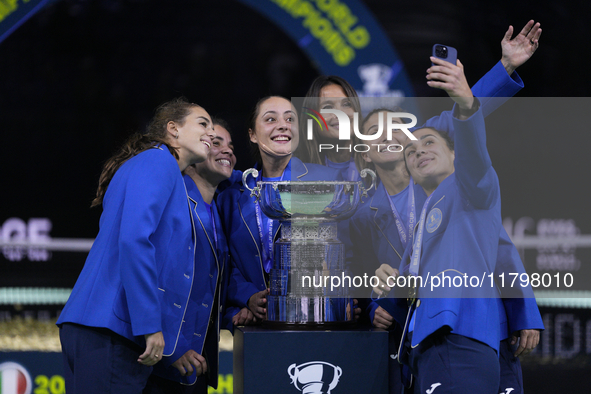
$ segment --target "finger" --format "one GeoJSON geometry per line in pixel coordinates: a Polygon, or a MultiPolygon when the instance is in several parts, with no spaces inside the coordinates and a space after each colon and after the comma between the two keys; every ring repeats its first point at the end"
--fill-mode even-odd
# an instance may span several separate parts
{"type": "MultiPolygon", "coordinates": [[[[381,284],[385,284],[387,280],[388,276],[389,275],[385,272],[381,271],[376,271],[376,276],[381,284]]],[[[380,286],[379,284],[378,287],[380,286]]]]}
{"type": "Polygon", "coordinates": [[[384,310],[381,316],[385,321],[389,323],[393,323],[394,322],[394,318],[386,311],[384,310]]]}
{"type": "Polygon", "coordinates": [[[388,322],[387,322],[382,319],[376,314],[374,317],[373,322],[372,322],[375,327],[383,329],[387,329],[389,325],[388,322]]]}
{"type": "Polygon", "coordinates": [[[427,83],[429,87],[445,90],[447,91],[452,89],[451,85],[443,82],[432,80],[434,81],[428,81],[427,83]]]}
{"type": "Polygon", "coordinates": [[[449,68],[452,66],[454,66],[453,64],[445,60],[435,57],[431,56],[430,58],[431,62],[438,66],[449,68]]]}
{"type": "Polygon", "coordinates": [[[257,305],[260,307],[264,306],[267,302],[267,299],[263,297],[257,300],[257,305]]]}
{"type": "Polygon", "coordinates": [[[184,376],[186,375],[186,370],[183,365],[175,365],[175,366],[181,375],[184,376]]]}
{"type": "Polygon", "coordinates": [[[459,60],[461,59],[457,59],[457,66],[461,68],[463,71],[464,67],[461,61],[459,60]]]}
{"type": "Polygon", "coordinates": [[[201,366],[202,368],[202,372],[200,373],[204,374],[206,373],[208,369],[207,364],[205,358],[200,355],[199,354],[201,366]]]}
{"type": "Polygon", "coordinates": [[[391,322],[388,321],[384,319],[380,318],[377,319],[377,320],[380,326],[380,328],[387,329],[391,326],[391,322]]]}
{"type": "MultiPolygon", "coordinates": [[[[441,73],[448,74],[452,72],[452,70],[450,67],[438,66],[433,66],[429,68],[428,67],[427,72],[428,74],[439,73],[441,73]]],[[[447,63],[451,64],[452,63],[446,62],[447,63]]]]}
{"type": "Polygon", "coordinates": [[[518,357],[524,352],[525,348],[526,342],[523,336],[523,334],[520,338],[519,343],[519,345],[514,355],[516,357],[518,357]]]}
{"type": "Polygon", "coordinates": [[[533,39],[536,35],[540,28],[540,22],[536,23],[528,33],[526,37],[529,39],[533,39]]]}
{"type": "Polygon", "coordinates": [[[143,360],[149,357],[151,352],[151,348],[147,348],[144,353],[143,353],[139,356],[138,361],[143,360]]]}
{"type": "Polygon", "coordinates": [[[434,80],[446,82],[451,82],[455,80],[455,77],[451,75],[447,74],[439,73],[432,73],[427,75],[427,79],[430,80],[434,80]]]}
{"type": "Polygon", "coordinates": [[[533,349],[533,347],[530,341],[528,340],[523,341],[522,339],[522,342],[524,342],[523,349],[520,355],[523,356],[529,354],[533,349]]]}
{"type": "Polygon", "coordinates": [[[378,297],[382,297],[387,295],[390,292],[391,288],[384,284],[382,285],[379,286],[381,287],[374,287],[373,290],[378,296],[378,297]]]}
{"type": "Polygon", "coordinates": [[[389,314],[387,315],[379,314],[381,315],[376,314],[375,316],[374,314],[374,320],[378,320],[381,323],[387,326],[389,326],[393,323],[393,319],[390,318],[389,314]]]}
{"type": "Polygon", "coordinates": [[[398,273],[398,270],[387,264],[385,264],[384,267],[384,271],[390,276],[394,275],[398,273]]]}
{"type": "Polygon", "coordinates": [[[143,364],[143,365],[147,365],[150,366],[155,364],[159,361],[159,357],[155,357],[156,353],[156,352],[152,346],[148,346],[145,352],[139,356],[137,361],[143,364]]]}
{"type": "Polygon", "coordinates": [[[542,30],[541,28],[537,30],[535,34],[533,39],[532,39],[536,45],[537,44],[538,44],[540,36],[541,36],[542,30]]]}
{"type": "Polygon", "coordinates": [[[256,312],[253,312],[254,315],[258,318],[262,320],[265,318],[266,314],[266,309],[262,308],[257,308],[256,312]]]}
{"type": "Polygon", "coordinates": [[[527,337],[527,341],[525,346],[527,350],[528,353],[534,350],[537,345],[538,345],[539,341],[539,332],[536,330],[528,330],[529,332],[527,337]]]}
{"type": "Polygon", "coordinates": [[[387,264],[383,264],[377,269],[376,270],[376,275],[385,274],[385,276],[393,275],[395,273],[399,271],[395,269],[394,268],[387,264]]]}
{"type": "Polygon", "coordinates": [[[376,272],[377,275],[375,276],[378,278],[379,282],[378,287],[388,286],[388,279],[391,278],[395,278],[395,276],[393,275],[388,275],[388,273],[384,272],[376,272]]]}
{"type": "Polygon", "coordinates": [[[517,342],[518,337],[514,335],[511,337],[511,341],[510,343],[511,345],[515,345],[517,342]]]}
{"type": "Polygon", "coordinates": [[[386,273],[387,272],[380,271],[376,271],[376,275],[379,280],[381,284],[387,284],[387,278],[391,276],[386,273]]]}
{"type": "Polygon", "coordinates": [[[532,28],[532,27],[534,24],[534,20],[530,20],[523,28],[519,34],[521,34],[525,36],[529,33],[532,28]]]}
{"type": "Polygon", "coordinates": [[[512,37],[513,33],[513,27],[514,26],[510,25],[503,38],[502,41],[510,41],[512,37]]]}
{"type": "Polygon", "coordinates": [[[195,368],[193,367],[195,364],[195,360],[193,359],[188,359],[190,360],[186,363],[183,363],[184,367],[186,371],[185,376],[188,376],[192,375],[196,367],[195,368]]]}
{"type": "Polygon", "coordinates": [[[379,324],[380,328],[388,329],[392,324],[393,323],[381,317],[376,316],[375,318],[374,316],[374,325],[378,326],[379,324]]]}

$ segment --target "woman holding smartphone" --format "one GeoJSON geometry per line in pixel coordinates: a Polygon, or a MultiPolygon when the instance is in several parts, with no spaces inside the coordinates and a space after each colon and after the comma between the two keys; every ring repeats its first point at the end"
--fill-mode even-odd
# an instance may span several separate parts
{"type": "MultiPolygon", "coordinates": [[[[383,148],[379,152],[375,145],[370,151],[356,156],[356,162],[359,169],[370,168],[378,173],[378,185],[375,194],[362,205],[350,221],[351,238],[354,239],[352,260],[354,265],[365,265],[365,270],[373,272],[375,266],[380,268],[375,272],[382,280],[373,294],[377,297],[388,292],[387,277],[397,276],[401,257],[412,233],[409,218],[417,216],[414,211],[410,214],[409,193],[409,175],[405,167],[403,154],[397,149],[391,151],[383,148]]],[[[517,355],[531,351],[536,345],[543,325],[531,289],[524,289],[522,296],[503,295],[504,333],[500,347],[501,384],[498,391],[504,392],[506,388],[513,388],[516,393],[521,392],[522,384],[520,363],[517,355]],[[516,350],[517,337],[521,338],[516,350]]],[[[541,30],[538,25],[531,20],[515,39],[511,39],[511,27],[502,41],[503,59],[471,89],[476,96],[512,97],[523,85],[515,69],[529,59],[537,46],[541,30]],[[534,48],[530,41],[534,41],[534,48]]],[[[378,302],[374,301],[368,304],[367,311],[374,327],[391,330],[391,354],[396,355],[400,336],[396,330],[396,321],[404,324],[405,316],[393,317],[395,309],[390,308],[392,299],[383,299],[378,302]]],[[[500,229],[497,265],[497,272],[523,272],[523,265],[517,251],[505,231],[500,229]]],[[[443,75],[449,86],[459,86],[458,75],[464,74],[456,67],[446,67],[447,63],[434,60],[437,66],[428,70],[428,79],[433,80],[443,75]]],[[[374,109],[364,120],[361,128],[362,134],[373,134],[377,130],[380,116],[384,122],[386,112],[406,112],[401,109],[374,109]]],[[[426,124],[438,128],[447,128],[451,120],[451,112],[431,119],[426,124]]],[[[388,141],[384,136],[374,144],[392,144],[405,145],[406,137],[401,133],[394,133],[394,140],[388,141]]],[[[501,101],[484,99],[482,106],[485,113],[492,112],[501,101]]],[[[391,361],[391,377],[397,375],[397,360],[391,361]]],[[[391,392],[397,392],[396,385],[391,379],[391,392]]]]}

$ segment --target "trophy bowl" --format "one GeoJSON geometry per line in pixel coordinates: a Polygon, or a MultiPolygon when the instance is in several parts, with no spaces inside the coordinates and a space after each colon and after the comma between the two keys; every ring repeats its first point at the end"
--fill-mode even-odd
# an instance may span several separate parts
{"type": "Polygon", "coordinates": [[[365,190],[361,181],[356,182],[346,181],[258,181],[255,187],[251,189],[246,182],[248,176],[258,177],[258,169],[249,169],[243,173],[243,183],[259,203],[262,211],[269,218],[282,221],[291,220],[333,221],[347,219],[353,215],[361,198],[367,196],[367,192],[375,186],[376,177],[374,172],[368,169],[362,170],[361,175],[364,179],[369,174],[372,178],[372,185],[365,190]]]}
{"type": "Polygon", "coordinates": [[[346,287],[331,288],[326,286],[326,277],[347,275],[344,244],[338,239],[338,221],[350,218],[354,213],[360,201],[375,185],[375,174],[370,170],[361,171],[361,177],[371,176],[372,180],[371,186],[366,189],[361,181],[258,181],[253,189],[246,182],[248,176],[258,177],[258,170],[250,169],[243,173],[243,183],[250,191],[263,214],[270,218],[281,222],[281,236],[274,242],[273,255],[273,264],[269,274],[269,283],[270,293],[267,298],[267,317],[265,324],[282,328],[286,326],[290,328],[314,328],[320,326],[333,327],[355,322],[353,301],[346,287]]]}

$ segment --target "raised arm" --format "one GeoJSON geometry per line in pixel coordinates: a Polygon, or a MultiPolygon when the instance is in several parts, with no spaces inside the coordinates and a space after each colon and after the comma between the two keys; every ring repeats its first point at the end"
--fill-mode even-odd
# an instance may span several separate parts
{"type": "MultiPolygon", "coordinates": [[[[492,113],[524,87],[523,81],[515,70],[531,58],[539,45],[539,40],[541,33],[540,23],[535,23],[532,19],[524,27],[517,37],[512,39],[513,27],[510,25],[501,42],[502,53],[501,60],[479,80],[471,88],[473,95],[479,98],[484,118],[492,113]]],[[[446,130],[451,128],[451,111],[445,111],[440,115],[429,119],[423,127],[431,127],[446,130]]],[[[431,66],[427,71],[427,77],[429,81],[436,79],[439,74],[448,72],[431,66]]],[[[456,85],[460,83],[461,74],[449,74],[446,78],[456,85]]]]}
{"type": "Polygon", "coordinates": [[[492,165],[486,146],[486,135],[483,116],[479,100],[475,99],[464,76],[464,68],[459,58],[456,65],[435,58],[431,58],[433,62],[446,71],[446,75],[455,75],[458,83],[450,82],[446,79],[439,82],[432,82],[433,87],[445,90],[456,103],[452,112],[452,127],[454,131],[455,157],[454,161],[456,177],[466,196],[476,208],[487,209],[497,202],[500,196],[498,190],[498,179],[492,165]]]}
{"type": "Polygon", "coordinates": [[[542,31],[539,22],[534,23],[534,20],[530,20],[516,37],[512,38],[513,32],[513,26],[510,25],[501,42],[502,52],[501,62],[509,76],[519,67],[531,58],[539,45],[539,41],[542,31]]]}

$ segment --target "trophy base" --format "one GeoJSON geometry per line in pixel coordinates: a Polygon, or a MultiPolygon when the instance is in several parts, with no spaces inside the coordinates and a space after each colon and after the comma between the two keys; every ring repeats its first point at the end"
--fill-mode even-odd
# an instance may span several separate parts
{"type": "Polygon", "coordinates": [[[336,327],[342,325],[347,325],[355,322],[353,299],[349,298],[335,298],[319,296],[313,297],[279,296],[273,295],[267,295],[267,319],[264,321],[269,324],[278,324],[291,327],[311,327],[317,329],[320,327],[336,327]]]}
{"type": "Polygon", "coordinates": [[[274,321],[265,320],[261,323],[263,327],[275,330],[298,331],[316,331],[329,330],[333,331],[354,329],[358,327],[358,322],[354,320],[337,322],[307,322],[297,323],[274,321]]]}

